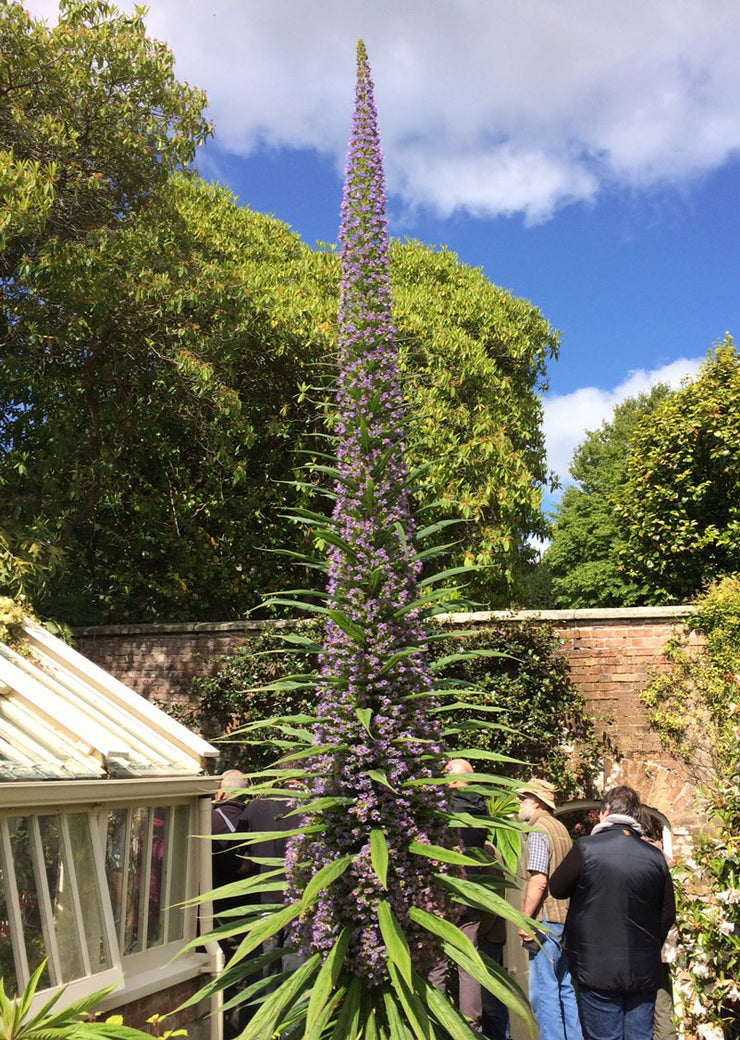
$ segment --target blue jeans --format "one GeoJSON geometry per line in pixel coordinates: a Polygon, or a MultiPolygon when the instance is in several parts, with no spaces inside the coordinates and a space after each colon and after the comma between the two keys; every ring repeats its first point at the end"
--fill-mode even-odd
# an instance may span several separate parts
{"type": "Polygon", "coordinates": [[[538,1025],[540,1040],[583,1040],[575,992],[562,944],[564,924],[549,923],[543,918],[542,923],[551,931],[540,934],[543,947],[529,957],[529,997],[535,1019],[538,1025]]]}
{"type": "Polygon", "coordinates": [[[653,1033],[653,1023],[655,999],[655,991],[631,993],[605,993],[581,987],[578,997],[584,1032],[589,1040],[651,1040],[653,1033]]]}

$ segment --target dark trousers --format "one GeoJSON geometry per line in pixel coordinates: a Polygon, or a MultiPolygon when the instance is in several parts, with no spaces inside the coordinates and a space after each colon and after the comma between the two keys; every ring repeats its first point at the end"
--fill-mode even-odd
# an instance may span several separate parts
{"type": "MultiPolygon", "coordinates": [[[[482,996],[482,1031],[487,1040],[510,1040],[509,1017],[508,1009],[503,1003],[484,988],[481,988],[482,996]]],[[[503,943],[495,943],[482,940],[479,944],[479,950],[499,965],[503,965],[503,943]]]]}
{"type": "MultiPolygon", "coordinates": [[[[471,1027],[475,1032],[482,1033],[482,990],[480,984],[461,968],[457,967],[458,985],[458,996],[457,1005],[460,1011],[470,1022],[471,1027]]],[[[428,976],[429,981],[443,993],[447,991],[447,960],[442,960],[431,969],[428,976]]],[[[477,946],[477,936],[480,923],[479,919],[462,922],[459,926],[460,930],[477,946]]]]}

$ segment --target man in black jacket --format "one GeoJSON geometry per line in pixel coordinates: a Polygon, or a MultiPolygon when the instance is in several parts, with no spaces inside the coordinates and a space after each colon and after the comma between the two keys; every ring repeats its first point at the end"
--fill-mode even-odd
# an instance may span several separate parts
{"type": "Polygon", "coordinates": [[[550,892],[557,899],[571,899],[565,926],[565,943],[570,969],[578,984],[578,1002],[584,1034],[588,1040],[652,1040],[655,994],[661,983],[661,948],[675,917],[674,887],[662,852],[642,839],[640,796],[631,788],[623,785],[609,790],[603,798],[600,821],[590,836],[579,839],[550,878],[550,892]]]}

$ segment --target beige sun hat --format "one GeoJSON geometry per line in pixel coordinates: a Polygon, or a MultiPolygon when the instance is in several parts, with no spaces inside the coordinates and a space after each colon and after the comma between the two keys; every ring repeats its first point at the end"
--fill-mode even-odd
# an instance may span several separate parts
{"type": "Polygon", "coordinates": [[[534,797],[554,811],[556,807],[555,802],[555,790],[554,785],[545,780],[533,777],[516,790],[519,797],[530,795],[534,797]]]}

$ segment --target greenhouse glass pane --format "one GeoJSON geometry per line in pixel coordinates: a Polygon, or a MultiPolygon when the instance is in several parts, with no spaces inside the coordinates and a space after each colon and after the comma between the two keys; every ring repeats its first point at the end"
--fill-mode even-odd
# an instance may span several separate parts
{"type": "Polygon", "coordinates": [[[89,815],[85,813],[75,813],[67,817],[71,846],[73,851],[80,903],[84,913],[83,927],[90,966],[93,973],[112,966],[112,960],[105,933],[101,900],[102,896],[98,883],[98,878],[95,866],[89,815]]]}
{"type": "Polygon", "coordinates": [[[148,902],[148,894],[144,889],[147,860],[145,859],[148,835],[149,812],[147,808],[140,807],[132,810],[129,834],[129,849],[128,870],[126,880],[126,914],[124,934],[124,954],[142,951],[143,935],[143,924],[146,919],[145,915],[148,902]]]}
{"type": "Polygon", "coordinates": [[[108,814],[106,849],[106,874],[117,935],[122,941],[121,924],[124,914],[125,891],[123,882],[125,867],[126,841],[128,832],[127,823],[127,809],[113,809],[108,814]]]}
{"type": "Polygon", "coordinates": [[[4,983],[6,994],[11,997],[15,996],[17,992],[17,981],[10,927],[8,901],[14,899],[14,894],[8,892],[8,883],[6,871],[0,861],[0,977],[4,983]]]}
{"type": "Polygon", "coordinates": [[[165,865],[169,838],[169,823],[170,809],[166,807],[158,807],[154,809],[153,820],[151,854],[147,940],[147,947],[159,945],[163,942],[166,889],[165,865]]]}
{"type": "Polygon", "coordinates": [[[172,845],[170,861],[171,865],[171,874],[169,888],[170,896],[168,941],[184,938],[184,908],[178,904],[188,897],[187,886],[188,843],[190,828],[190,805],[179,805],[175,808],[174,823],[170,838],[172,845]]]}
{"type": "MultiPolygon", "coordinates": [[[[16,879],[17,891],[29,971],[31,975],[48,956],[43,928],[43,922],[38,891],[37,879],[34,872],[29,834],[30,822],[29,818],[13,817],[8,819],[8,826],[16,879]]],[[[38,988],[48,988],[52,983],[47,964],[42,973],[38,988]]]]}
{"type": "Polygon", "coordinates": [[[66,860],[63,850],[60,817],[55,815],[39,817],[39,827],[54,928],[56,935],[62,982],[66,982],[82,977],[86,974],[80,946],[80,923],[76,917],[74,892],[75,880],[74,865],[66,860]]]}

